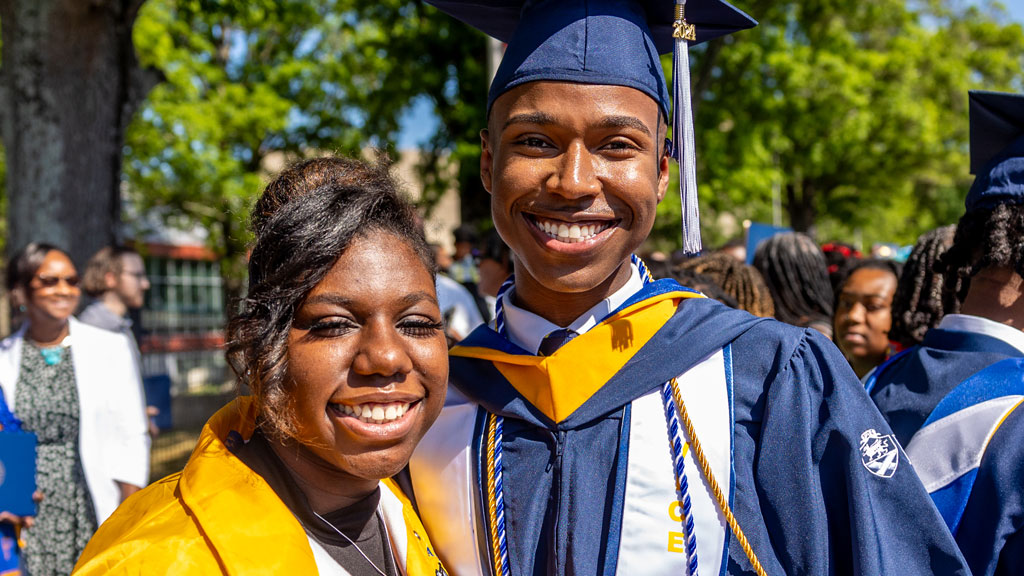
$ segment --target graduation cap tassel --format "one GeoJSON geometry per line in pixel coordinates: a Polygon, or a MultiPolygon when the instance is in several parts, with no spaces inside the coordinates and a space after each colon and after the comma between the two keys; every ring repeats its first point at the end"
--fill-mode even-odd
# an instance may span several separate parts
{"type": "Polygon", "coordinates": [[[696,177],[695,144],[691,102],[689,60],[688,49],[689,43],[696,40],[695,26],[687,23],[685,19],[685,0],[677,0],[675,7],[675,19],[673,27],[673,36],[675,43],[673,59],[673,137],[675,141],[673,147],[673,156],[678,162],[680,169],[679,179],[682,210],[682,223],[683,251],[687,254],[698,254],[702,249],[696,177]]]}

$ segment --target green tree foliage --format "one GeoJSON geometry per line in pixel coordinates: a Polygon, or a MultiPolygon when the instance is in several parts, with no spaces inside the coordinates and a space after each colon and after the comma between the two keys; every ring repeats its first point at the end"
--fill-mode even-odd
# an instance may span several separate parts
{"type": "Polygon", "coordinates": [[[359,23],[360,34],[355,43],[360,49],[341,53],[346,69],[361,78],[373,78],[373,90],[362,91],[358,105],[368,120],[364,132],[376,138],[396,136],[396,113],[416,99],[426,99],[431,104],[439,122],[439,130],[425,145],[421,168],[427,204],[434,202],[450,188],[455,187],[461,192],[463,220],[477,222],[490,219],[489,200],[479,178],[479,131],[484,125],[488,80],[485,36],[420,1],[400,0],[379,0],[375,2],[353,2],[348,12],[349,18],[359,23]]]}
{"type": "Polygon", "coordinates": [[[230,292],[238,293],[244,272],[248,212],[268,173],[288,160],[326,151],[357,154],[369,146],[392,148],[399,131],[399,119],[416,98],[430,97],[443,125],[430,144],[422,172],[435,196],[451,183],[444,178],[448,163],[474,155],[470,126],[479,116],[467,110],[466,102],[484,101],[484,38],[418,2],[387,0],[373,3],[339,0],[267,0],[236,2],[229,0],[149,0],[141,12],[133,34],[141,62],[162,70],[167,80],[155,89],[127,132],[125,177],[136,208],[162,214],[166,224],[209,229],[211,246],[223,259],[230,292]]]}
{"type": "MultiPolygon", "coordinates": [[[[967,185],[967,89],[1021,90],[1024,31],[997,5],[966,5],[948,0],[858,2],[853,0],[757,0],[741,6],[761,22],[759,27],[696,49],[692,61],[697,110],[698,168],[706,240],[712,244],[726,239],[713,222],[722,214],[770,222],[773,186],[780,194],[786,225],[817,231],[819,238],[853,239],[859,230],[864,241],[911,241],[922,230],[957,219],[967,185]]],[[[142,63],[161,69],[166,77],[128,130],[125,176],[136,205],[144,211],[159,207],[167,222],[210,229],[212,246],[229,262],[226,277],[239,279],[247,237],[245,219],[275,153],[290,159],[324,150],[355,153],[369,145],[394,148],[402,116],[415,101],[428,100],[441,124],[425,147],[421,169],[429,201],[453,185],[462,191],[464,219],[481,222],[489,217],[488,203],[478,178],[479,130],[484,122],[486,95],[485,42],[483,36],[419,1],[296,0],[237,2],[229,0],[148,0],[135,27],[135,40],[142,63]]],[[[671,192],[662,206],[654,238],[665,247],[678,244],[678,198],[671,192]]]]}
{"type": "MultiPolygon", "coordinates": [[[[943,0],[912,4],[901,0],[804,0],[798,1],[760,0],[744,7],[761,23],[757,28],[711,43],[694,57],[698,173],[706,239],[716,243],[724,239],[712,223],[720,212],[770,223],[772,187],[777,186],[789,225],[825,238],[853,239],[859,230],[866,244],[876,241],[912,242],[921,231],[957,220],[969,182],[967,89],[1020,91],[1024,84],[1024,32],[1020,24],[1011,24],[1001,5],[974,6],[943,0]]],[[[678,197],[662,205],[657,234],[662,238],[678,238],[678,197]]]]}

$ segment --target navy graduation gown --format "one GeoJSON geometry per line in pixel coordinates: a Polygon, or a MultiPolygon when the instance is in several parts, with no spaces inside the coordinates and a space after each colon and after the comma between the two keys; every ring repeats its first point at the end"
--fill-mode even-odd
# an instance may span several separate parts
{"type": "MultiPolygon", "coordinates": [[[[967,574],[961,555],[910,465],[905,462],[884,478],[870,472],[858,446],[867,430],[887,435],[890,431],[836,347],[817,332],[751,316],[709,299],[688,299],[634,357],[568,418],[555,423],[515,390],[489,360],[452,357],[452,383],[461,393],[487,411],[504,416],[504,490],[509,555],[512,575],[615,573],[623,507],[631,402],[685,371],[716,350],[727,348],[733,380],[733,511],[768,574],[967,574]]],[[[464,344],[516,351],[516,347],[487,328],[480,328],[464,344]]],[[[734,545],[727,548],[723,574],[753,573],[744,552],[734,545]]],[[[627,302],[624,307],[666,286],[662,280],[627,302]]]]}
{"type": "Polygon", "coordinates": [[[1024,359],[1007,359],[994,364],[976,373],[959,385],[942,400],[907,447],[920,473],[921,478],[954,536],[974,575],[981,576],[1024,574],[1024,442],[1024,359]]]}
{"type": "Polygon", "coordinates": [[[934,328],[928,331],[921,345],[916,346],[881,366],[872,378],[874,385],[869,384],[870,396],[902,445],[906,446],[941,400],[956,386],[977,372],[1001,360],[1024,356],[1018,349],[997,338],[983,334],[934,328]]]}
{"type": "Polygon", "coordinates": [[[956,534],[956,540],[974,576],[1011,576],[1024,574],[1024,407],[1018,407],[1004,422],[993,436],[979,467],[976,480],[956,534]]]}

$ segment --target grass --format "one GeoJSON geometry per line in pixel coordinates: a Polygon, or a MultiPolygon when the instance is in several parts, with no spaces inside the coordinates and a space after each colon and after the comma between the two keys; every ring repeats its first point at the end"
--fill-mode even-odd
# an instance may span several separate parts
{"type": "Polygon", "coordinates": [[[198,439],[201,428],[182,430],[164,430],[157,437],[153,439],[151,451],[151,466],[150,481],[152,482],[179,471],[184,467],[198,439]]]}

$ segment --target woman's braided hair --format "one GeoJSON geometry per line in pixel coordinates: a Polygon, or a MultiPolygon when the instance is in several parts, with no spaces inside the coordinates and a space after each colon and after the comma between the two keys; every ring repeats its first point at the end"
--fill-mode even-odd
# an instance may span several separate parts
{"type": "Polygon", "coordinates": [[[958,307],[946,311],[943,302],[943,274],[936,269],[939,259],[952,244],[956,230],[956,225],[949,225],[927,232],[919,237],[900,275],[892,306],[892,328],[890,332],[890,339],[906,347],[920,344],[929,329],[938,325],[945,313],[955,313],[958,307]]]}
{"type": "Polygon", "coordinates": [[[772,317],[775,313],[774,303],[768,287],[760,273],[756,269],[741,262],[734,257],[722,252],[716,252],[688,260],[680,264],[679,268],[707,277],[718,286],[736,302],[738,308],[760,317],[772,317]]]}
{"type": "Polygon", "coordinates": [[[776,318],[784,322],[799,326],[808,326],[812,324],[831,325],[833,309],[833,290],[829,279],[826,260],[823,253],[810,237],[801,233],[782,233],[771,237],[761,243],[756,251],[753,263],[766,282],[773,298],[776,318]]]}

